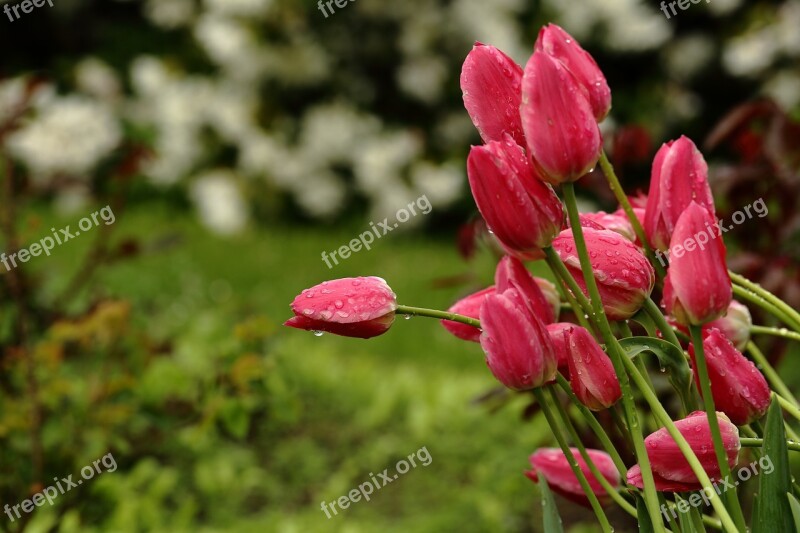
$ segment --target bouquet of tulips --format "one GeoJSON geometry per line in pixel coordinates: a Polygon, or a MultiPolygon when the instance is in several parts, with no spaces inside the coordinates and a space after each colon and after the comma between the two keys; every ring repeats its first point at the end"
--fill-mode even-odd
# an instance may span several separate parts
{"type": "MultiPolygon", "coordinates": [[[[593,509],[602,532],[614,531],[603,508],[615,504],[637,519],[641,531],[748,531],[734,476],[742,449],[773,467],[758,477],[749,531],[790,532],[800,529],[800,488],[792,482],[788,454],[800,446],[784,414],[800,419],[799,404],[749,335],[754,331],[800,340],[800,313],[758,285],[728,270],[705,160],[693,142],[685,137],[664,144],[654,159],[648,197],[627,198],[605,153],[598,124],[611,110],[611,92],[595,60],[558,25],[541,29],[534,51],[524,69],[498,49],[478,42],[464,61],[461,82],[465,106],[485,144],[471,148],[467,163],[469,183],[478,209],[506,255],[498,263],[493,286],[466,297],[445,311],[399,305],[389,285],[379,277],[339,278],[305,290],[290,305],[295,315],[286,326],[365,339],[386,333],[398,314],[436,317],[456,338],[480,343],[493,376],[511,390],[533,393],[559,447],[535,451],[527,475],[540,485],[544,502],[552,502],[552,490],[593,509]],[[616,213],[579,213],[573,184],[599,165],[621,207],[616,213]],[[643,358],[647,353],[656,356],[674,391],[674,403],[660,401],[643,358]],[[607,409],[635,453],[635,463],[623,461],[599,415],[607,409]],[[557,284],[533,276],[523,262],[545,260],[557,284]],[[758,307],[783,327],[754,326],[747,305],[758,307]],[[576,427],[588,427],[604,449],[586,449],[576,427]],[[576,322],[558,321],[568,308],[576,322]],[[660,429],[645,436],[644,421],[660,429]]],[[[544,505],[544,531],[562,531],[555,505],[544,505]]]]}

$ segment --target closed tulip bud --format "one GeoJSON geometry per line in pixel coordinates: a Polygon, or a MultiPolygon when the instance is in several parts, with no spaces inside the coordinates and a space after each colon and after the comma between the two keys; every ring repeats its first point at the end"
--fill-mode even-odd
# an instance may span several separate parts
{"type": "Polygon", "coordinates": [[[593,169],[599,160],[602,148],[601,134],[591,106],[584,90],[575,78],[559,61],[544,53],[535,52],[526,65],[522,85],[522,103],[520,109],[523,128],[530,156],[541,171],[541,178],[553,185],[576,181],[593,169]]]}
{"type": "Polygon", "coordinates": [[[644,222],[644,230],[653,247],[662,251],[668,248],[678,219],[693,200],[711,213],[715,213],[714,202],[708,180],[708,167],[701,153],[689,138],[682,136],[680,139],[664,144],[655,157],[652,168],[649,194],[647,200],[644,222]]]}
{"type": "MultiPolygon", "coordinates": [[[[666,428],[662,428],[645,438],[645,447],[654,473],[669,481],[690,484],[698,483],[698,480],[674,439],[670,436],[666,428]]],[[[683,419],[675,422],[677,429],[686,440],[697,457],[704,470],[712,480],[720,480],[721,475],[714,448],[710,427],[706,413],[701,411],[695,411],[683,419]]],[[[734,467],[737,461],[740,445],[738,429],[723,412],[717,414],[723,444],[730,468],[734,467]]]]}
{"type": "MultiPolygon", "coordinates": [[[[716,328],[710,328],[704,335],[703,345],[713,399],[716,409],[725,413],[732,422],[739,426],[748,424],[762,417],[769,407],[771,399],[771,391],[763,375],[759,372],[754,363],[749,360],[716,328]]],[[[693,345],[689,350],[692,358],[693,368],[696,368],[696,357],[693,345]]],[[[695,371],[695,379],[699,385],[699,377],[695,371]]]]}
{"type": "MultiPolygon", "coordinates": [[[[654,288],[655,282],[655,271],[643,254],[631,241],[612,231],[583,228],[584,235],[592,267],[597,283],[604,311],[610,320],[625,320],[632,316],[639,310],[654,288]]],[[[585,294],[588,295],[576,248],[572,230],[563,230],[554,241],[552,245],[585,294]]]]}
{"type": "Polygon", "coordinates": [[[470,117],[485,143],[502,140],[504,134],[510,134],[518,144],[525,146],[520,115],[522,68],[500,50],[477,42],[463,63],[460,80],[464,104],[470,117]]]}
{"type": "Polygon", "coordinates": [[[295,316],[284,323],[285,326],[317,332],[328,332],[346,337],[369,338],[383,334],[390,328],[394,320],[397,306],[395,294],[382,278],[368,277],[346,278],[328,281],[304,290],[292,301],[291,308],[295,316]]]}
{"type": "Polygon", "coordinates": [[[554,24],[550,24],[541,29],[535,45],[535,51],[545,53],[552,56],[563,64],[573,75],[586,92],[593,112],[597,122],[601,121],[607,116],[611,106],[611,92],[604,75],[591,55],[581,47],[575,39],[560,27],[554,24]]]}
{"type": "Polygon", "coordinates": [[[707,210],[692,201],[679,219],[672,234],[670,264],[664,284],[663,304],[667,311],[679,322],[686,325],[701,325],[723,315],[726,311],[732,299],[732,286],[725,261],[726,251],[723,241],[714,234],[714,218],[707,210]],[[708,238],[700,239],[703,234],[708,238]]]}
{"type": "Polygon", "coordinates": [[[468,177],[474,199],[489,228],[506,247],[519,253],[537,252],[549,245],[562,226],[563,220],[562,204],[551,187],[535,177],[534,172],[522,149],[507,135],[503,141],[493,141],[483,146],[472,147],[468,160],[468,177]]]}
{"type": "Polygon", "coordinates": [[[495,275],[495,281],[497,292],[502,293],[511,288],[516,289],[525,299],[533,313],[546,325],[554,322],[556,318],[552,305],[545,296],[533,276],[520,260],[506,255],[498,264],[495,275]]]}
{"type": "MultiPolygon", "coordinates": [[[[478,320],[480,316],[480,310],[486,296],[495,292],[495,287],[492,286],[467,296],[461,299],[451,306],[447,311],[478,320]]],[[[448,320],[441,320],[442,325],[451,333],[455,336],[461,339],[474,342],[479,342],[481,330],[473,326],[448,320]]]]}
{"type": "Polygon", "coordinates": [[[609,408],[621,398],[621,391],[620,384],[611,361],[588,330],[578,325],[574,325],[561,331],[564,341],[560,345],[566,348],[566,358],[568,363],[571,388],[579,400],[591,410],[598,411],[609,408]]]}
{"type": "MultiPolygon", "coordinates": [[[[668,480],[653,472],[654,483],[657,491],[662,492],[671,492],[675,493],[699,491],[703,488],[701,483],[697,482],[693,483],[684,483],[668,480]]],[[[640,466],[636,464],[628,470],[626,477],[627,484],[643,490],[644,484],[640,466]]]]}
{"type": "MultiPolygon", "coordinates": [[[[530,456],[529,460],[532,468],[524,474],[536,483],[540,475],[546,480],[550,489],[570,500],[586,507],[590,507],[590,503],[568,461],[567,457],[560,448],[547,448],[538,450],[530,456]]],[[[610,455],[602,451],[593,449],[586,449],[587,454],[599,472],[608,482],[612,487],[619,488],[620,480],[618,471],[610,455]]],[[[612,500],[601,484],[591,471],[577,448],[570,448],[570,451],[596,497],[602,505],[609,505],[612,500]]]]}
{"type": "Polygon", "coordinates": [[[736,300],[732,300],[724,316],[710,322],[704,326],[704,329],[716,328],[740,351],[744,350],[750,338],[750,332],[753,324],[751,314],[748,308],[736,300]]]}
{"type": "Polygon", "coordinates": [[[543,323],[533,314],[521,295],[514,289],[509,289],[501,294],[491,294],[486,297],[480,312],[482,332],[480,342],[486,356],[486,362],[495,377],[506,386],[514,390],[526,390],[539,387],[553,380],[556,372],[556,358],[551,341],[543,323]]]}

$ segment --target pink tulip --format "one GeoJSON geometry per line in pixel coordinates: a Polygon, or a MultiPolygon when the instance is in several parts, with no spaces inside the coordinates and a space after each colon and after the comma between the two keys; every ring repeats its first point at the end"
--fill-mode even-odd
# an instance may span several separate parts
{"type": "Polygon", "coordinates": [[[552,342],[557,359],[557,369],[568,378],[570,377],[569,358],[568,356],[569,352],[568,340],[565,335],[565,331],[575,326],[575,324],[566,322],[558,322],[556,323],[548,324],[546,328],[552,342]]]}
{"type": "MultiPolygon", "coordinates": [[[[656,490],[662,492],[690,492],[702,490],[702,484],[698,482],[692,483],[683,483],[669,480],[664,478],[653,472],[654,481],[656,490]]],[[[626,477],[627,484],[643,490],[644,484],[640,466],[636,464],[628,470],[626,477]]]]}
{"type": "Polygon", "coordinates": [[[753,324],[751,314],[748,308],[736,300],[732,300],[725,315],[706,324],[703,329],[717,328],[726,338],[732,342],[736,349],[740,351],[744,350],[750,338],[750,332],[753,324]]]}
{"type": "Polygon", "coordinates": [[[515,289],[509,289],[501,294],[491,294],[486,297],[480,312],[482,332],[480,342],[486,356],[486,362],[495,377],[506,386],[514,390],[526,390],[539,387],[554,379],[556,371],[556,355],[544,324],[532,313],[523,296],[515,289]]]}
{"type": "Polygon", "coordinates": [[[602,142],[600,131],[586,93],[575,78],[559,61],[544,53],[535,52],[526,65],[522,85],[522,101],[520,112],[530,157],[541,171],[541,178],[554,185],[577,180],[594,168],[601,154],[602,142]]]}
{"type": "MultiPolygon", "coordinates": [[[[478,320],[480,316],[480,309],[486,296],[495,292],[495,287],[492,286],[467,296],[459,300],[448,309],[449,312],[461,315],[478,320]]],[[[479,342],[481,330],[473,326],[448,320],[442,320],[441,323],[450,333],[461,339],[474,342],[479,342]]]]}
{"type": "Polygon", "coordinates": [[[682,324],[700,325],[724,315],[732,299],[732,287],[725,260],[726,252],[724,242],[715,233],[713,217],[706,209],[692,201],[678,220],[672,235],[671,246],[670,263],[664,286],[663,304],[669,314],[682,324]]]}
{"type": "Polygon", "coordinates": [[[397,306],[395,295],[383,279],[376,277],[358,277],[325,281],[311,288],[303,290],[292,302],[291,308],[295,316],[284,323],[285,326],[312,331],[328,332],[338,335],[361,338],[371,338],[385,333],[393,323],[397,306]]]}
{"type": "Polygon", "coordinates": [[[581,213],[580,218],[582,227],[587,220],[595,223],[602,229],[607,229],[616,232],[632,242],[636,242],[636,236],[631,223],[622,211],[622,214],[615,213],[611,214],[601,211],[593,213],[581,213]]]}
{"type": "MultiPolygon", "coordinates": [[[[537,482],[540,475],[546,480],[551,490],[578,504],[588,507],[590,506],[588,498],[584,492],[577,477],[570,466],[567,457],[560,448],[547,448],[538,450],[529,457],[532,469],[524,473],[532,481],[537,482]]],[[[619,487],[620,481],[619,474],[611,457],[603,451],[592,449],[586,449],[587,454],[600,473],[612,487],[619,487]]],[[[594,494],[603,505],[610,504],[612,500],[596,477],[592,473],[577,448],[569,448],[571,452],[594,494]]]]}
{"type": "MultiPolygon", "coordinates": [[[[582,228],[592,266],[599,290],[604,310],[610,320],[623,320],[631,317],[639,310],[654,288],[655,282],[655,273],[651,265],[639,249],[627,239],[612,231],[582,228]]],[[[552,245],[585,294],[588,296],[573,236],[571,229],[562,231],[554,240],[552,245]]]]}
{"type": "Polygon", "coordinates": [[[501,293],[510,288],[516,289],[525,299],[533,313],[546,325],[554,322],[556,318],[552,304],[545,296],[536,280],[520,260],[506,255],[498,264],[495,275],[495,281],[497,292],[501,293]]]}
{"type": "MultiPolygon", "coordinates": [[[[759,372],[754,363],[749,360],[716,328],[712,328],[705,333],[703,344],[712,394],[716,409],[726,414],[732,422],[739,426],[748,424],[762,417],[769,407],[771,399],[771,391],[763,375],[759,372]]],[[[695,372],[695,380],[700,387],[699,379],[696,369],[696,357],[693,345],[689,350],[695,372]]]]}
{"type": "Polygon", "coordinates": [[[573,75],[586,92],[594,115],[598,122],[603,120],[607,115],[611,107],[611,92],[604,75],[591,55],[583,49],[575,39],[560,27],[554,24],[550,24],[541,29],[535,45],[535,51],[545,53],[552,56],[563,64],[573,75]]]}
{"type": "Polygon", "coordinates": [[[568,363],[571,388],[579,400],[591,410],[598,411],[609,408],[621,398],[621,389],[612,362],[588,330],[578,325],[574,325],[561,331],[564,340],[558,345],[566,350],[566,357],[568,363]]]}
{"type": "Polygon", "coordinates": [[[460,81],[465,106],[474,124],[478,130],[484,142],[501,141],[505,133],[511,135],[518,145],[524,146],[525,142],[519,112],[521,100],[521,83],[523,72],[521,67],[499,49],[477,42],[463,63],[460,81]]]}
{"type": "Polygon", "coordinates": [[[682,136],[680,139],[664,144],[656,155],[653,163],[649,194],[647,200],[644,222],[644,228],[652,247],[663,251],[667,249],[679,218],[693,200],[713,214],[715,210],[713,199],[708,181],[708,169],[705,160],[695,145],[689,138],[682,136]]]}
{"type": "Polygon", "coordinates": [[[483,146],[472,147],[468,160],[468,176],[474,199],[488,226],[506,247],[520,253],[536,252],[549,245],[562,226],[563,220],[562,204],[551,187],[537,178],[521,147],[507,135],[503,141],[493,141],[483,146]]]}

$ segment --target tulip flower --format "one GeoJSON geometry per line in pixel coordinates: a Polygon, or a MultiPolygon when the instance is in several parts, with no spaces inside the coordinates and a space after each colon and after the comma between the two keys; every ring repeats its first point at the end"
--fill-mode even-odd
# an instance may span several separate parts
{"type": "Polygon", "coordinates": [[[706,209],[692,201],[679,219],[672,234],[670,264],[664,284],[663,304],[667,311],[679,322],[686,325],[701,325],[723,315],[726,311],[732,299],[732,286],[725,260],[726,252],[724,243],[711,228],[714,223],[713,217],[706,209]]]}
{"type": "Polygon", "coordinates": [[[328,281],[304,290],[292,301],[291,308],[295,316],[284,323],[285,326],[317,332],[328,332],[346,337],[369,338],[383,334],[390,328],[394,320],[397,306],[395,294],[381,277],[368,277],[346,278],[328,281]]]}
{"type": "MultiPolygon", "coordinates": [[[[492,286],[467,296],[459,300],[448,309],[449,312],[465,316],[470,318],[479,319],[480,313],[480,309],[486,296],[495,292],[495,287],[492,286]]],[[[442,325],[451,333],[455,336],[461,339],[474,342],[479,342],[481,330],[473,326],[448,320],[441,320],[442,325]]]]}
{"type": "Polygon", "coordinates": [[[520,112],[529,154],[541,172],[541,178],[554,185],[577,180],[593,169],[599,160],[602,148],[602,139],[598,125],[585,91],[562,63],[545,53],[535,52],[526,65],[522,83],[522,101],[520,112]]]}
{"type": "Polygon", "coordinates": [[[710,322],[703,327],[704,331],[713,328],[717,328],[726,338],[732,342],[736,349],[740,351],[744,350],[750,338],[750,332],[753,324],[751,314],[748,307],[733,299],[728,307],[726,314],[719,318],[710,322]]]}
{"type": "Polygon", "coordinates": [[[596,120],[600,122],[606,117],[611,107],[611,92],[604,75],[591,55],[583,49],[575,39],[560,27],[554,24],[549,24],[541,29],[535,45],[535,51],[545,53],[560,61],[575,78],[586,93],[596,120]]]}
{"type": "MultiPolygon", "coordinates": [[[[537,482],[540,475],[546,480],[551,490],[574,502],[590,508],[589,499],[584,493],[577,477],[570,466],[567,457],[560,448],[547,448],[538,450],[530,456],[529,460],[532,468],[524,473],[532,481],[537,482]]],[[[592,449],[586,449],[587,454],[600,473],[612,487],[619,487],[620,481],[617,469],[611,457],[603,451],[592,449]]],[[[598,480],[592,473],[577,448],[569,448],[580,469],[584,474],[591,489],[601,504],[606,505],[611,503],[611,499],[598,480]]]]}
{"type": "Polygon", "coordinates": [[[567,360],[571,387],[578,399],[591,410],[598,411],[609,408],[621,398],[621,388],[612,363],[608,356],[602,349],[589,331],[577,325],[561,330],[563,341],[556,344],[560,349],[566,349],[566,353],[563,357],[567,360]]]}
{"type": "Polygon", "coordinates": [[[534,314],[546,325],[554,322],[556,318],[552,304],[545,296],[536,280],[520,260],[506,255],[498,264],[495,275],[495,281],[497,292],[501,293],[510,288],[516,289],[525,299],[534,314]]]}
{"type": "Polygon", "coordinates": [[[546,279],[534,276],[534,279],[545,298],[545,300],[549,303],[553,310],[553,314],[554,320],[557,320],[560,314],[561,308],[561,296],[557,288],[553,283],[546,279]]]}
{"type": "Polygon", "coordinates": [[[506,247],[519,253],[536,252],[549,245],[563,225],[563,209],[560,201],[551,187],[535,177],[534,171],[522,149],[507,134],[503,141],[493,141],[483,146],[472,147],[468,160],[468,177],[474,199],[489,228],[506,247]]]}
{"type": "Polygon", "coordinates": [[[557,359],[557,369],[568,378],[570,377],[569,359],[568,355],[569,351],[568,340],[565,336],[565,330],[572,328],[576,324],[565,322],[559,322],[546,325],[546,328],[552,342],[557,359]]]}
{"type": "MultiPolygon", "coordinates": [[[[692,483],[683,483],[669,480],[664,478],[653,472],[654,482],[656,490],[662,492],[692,492],[702,490],[702,484],[698,482],[692,483]]],[[[628,470],[626,477],[627,484],[643,490],[644,484],[640,466],[636,464],[628,470]]]]}
{"type": "MultiPolygon", "coordinates": [[[[703,347],[708,370],[711,391],[716,409],[725,413],[732,422],[739,426],[748,424],[762,417],[769,407],[771,399],[771,391],[764,377],[758,370],[753,362],[749,360],[716,328],[711,328],[704,334],[703,347]]],[[[696,357],[693,345],[689,350],[692,360],[693,368],[696,368],[696,357]]],[[[700,390],[698,375],[695,371],[695,379],[700,390]]]]}
{"type": "Polygon", "coordinates": [[[631,223],[623,212],[610,214],[602,211],[593,213],[582,213],[579,215],[582,227],[587,225],[586,222],[590,221],[597,225],[594,229],[607,229],[618,233],[632,242],[636,242],[636,236],[631,223]]]}
{"type": "Polygon", "coordinates": [[[556,371],[556,355],[545,326],[531,311],[524,298],[516,289],[509,289],[501,294],[496,293],[486,296],[480,312],[481,330],[480,343],[486,355],[486,362],[495,377],[506,386],[514,390],[526,390],[539,387],[554,379],[556,371]]]}
{"type": "Polygon", "coordinates": [[[499,49],[477,42],[463,63],[460,80],[464,104],[468,113],[479,132],[484,142],[501,141],[505,133],[511,135],[518,145],[524,146],[525,142],[519,112],[521,100],[521,82],[523,74],[522,68],[499,49]]]}
{"type": "MultiPolygon", "coordinates": [[[[601,230],[585,227],[583,231],[593,271],[596,279],[604,311],[610,320],[622,320],[630,318],[639,310],[654,288],[655,282],[655,273],[651,265],[639,249],[629,240],[610,230],[601,230]]],[[[562,231],[553,242],[552,247],[556,251],[583,291],[588,295],[571,229],[562,231]]]]}
{"type": "MultiPolygon", "coordinates": [[[[669,434],[666,428],[662,428],[645,438],[645,446],[654,473],[668,481],[689,484],[696,484],[698,480],[673,438],[669,434]]],[[[710,479],[719,480],[721,475],[714,448],[710,427],[706,413],[702,411],[695,411],[685,418],[675,422],[675,426],[687,441],[710,479]]],[[[740,445],[738,429],[724,413],[717,412],[717,416],[729,466],[733,468],[737,462],[740,445]]]]}
{"type": "Polygon", "coordinates": [[[680,139],[664,144],[657,154],[653,162],[651,179],[644,220],[644,229],[652,246],[659,250],[666,250],[670,245],[671,238],[680,216],[693,200],[711,213],[715,213],[714,202],[708,181],[708,167],[701,153],[689,138],[682,136],[680,139]]]}

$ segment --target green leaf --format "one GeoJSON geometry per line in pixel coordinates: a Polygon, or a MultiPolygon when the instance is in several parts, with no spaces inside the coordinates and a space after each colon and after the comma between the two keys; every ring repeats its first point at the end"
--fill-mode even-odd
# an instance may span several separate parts
{"type": "Polygon", "coordinates": [[[644,500],[641,495],[637,493],[635,497],[636,501],[637,516],[640,533],[654,533],[655,530],[651,520],[644,500]]]}
{"type": "Polygon", "coordinates": [[[795,527],[790,500],[785,496],[792,491],[790,469],[783,417],[777,400],[774,396],[768,412],[764,434],[763,458],[767,458],[773,463],[774,468],[770,474],[763,473],[759,478],[759,489],[755,504],[752,522],[752,533],[789,533],[798,531],[795,527]]]}
{"type": "Polygon", "coordinates": [[[649,337],[632,337],[618,341],[631,359],[644,352],[653,353],[659,360],[662,367],[669,369],[670,373],[670,380],[675,387],[683,393],[687,393],[691,388],[691,371],[687,360],[682,350],[667,341],[649,337]]]}
{"type": "Polygon", "coordinates": [[[789,501],[793,516],[796,530],[800,531],[800,502],[795,498],[793,494],[787,492],[787,497],[789,501]]]}
{"type": "Polygon", "coordinates": [[[562,521],[553,497],[548,485],[543,476],[539,476],[539,480],[538,484],[541,492],[543,513],[543,530],[549,533],[563,533],[562,521]]]}

